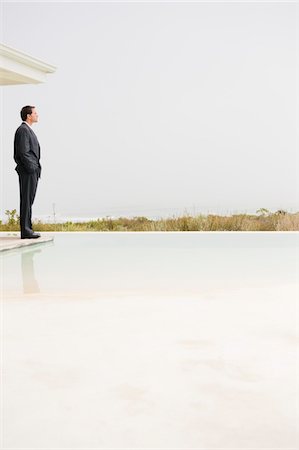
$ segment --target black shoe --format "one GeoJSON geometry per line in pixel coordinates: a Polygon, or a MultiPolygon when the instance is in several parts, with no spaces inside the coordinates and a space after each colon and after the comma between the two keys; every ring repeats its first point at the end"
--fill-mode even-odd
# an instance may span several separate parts
{"type": "Polygon", "coordinates": [[[33,232],[33,233],[27,235],[23,235],[22,234],[21,239],[34,239],[39,238],[42,236],[38,233],[33,232]]]}

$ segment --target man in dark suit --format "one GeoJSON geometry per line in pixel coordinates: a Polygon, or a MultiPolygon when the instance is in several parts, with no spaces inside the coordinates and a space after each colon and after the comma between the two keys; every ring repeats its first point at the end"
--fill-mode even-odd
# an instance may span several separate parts
{"type": "Polygon", "coordinates": [[[16,131],[14,141],[14,159],[17,165],[15,169],[19,175],[20,197],[20,217],[21,239],[32,239],[39,238],[41,234],[33,232],[31,219],[32,217],[32,208],[41,172],[40,157],[40,146],[37,138],[32,128],[33,123],[38,122],[38,114],[34,106],[24,106],[20,112],[23,122],[16,131]]]}

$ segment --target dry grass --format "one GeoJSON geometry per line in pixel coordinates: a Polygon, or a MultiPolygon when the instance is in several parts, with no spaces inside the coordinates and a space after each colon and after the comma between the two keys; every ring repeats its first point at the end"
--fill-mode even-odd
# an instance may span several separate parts
{"type": "MultiPolygon", "coordinates": [[[[125,218],[120,217],[116,219],[109,218],[99,219],[91,221],[78,223],[71,222],[59,223],[43,223],[39,220],[33,224],[36,231],[105,231],[178,231],[279,231],[299,231],[299,213],[292,214],[284,211],[278,211],[275,213],[265,213],[257,215],[239,214],[229,216],[207,215],[172,217],[164,219],[152,220],[145,217],[125,218]]],[[[0,223],[0,231],[19,231],[19,222],[15,210],[7,213],[8,219],[6,223],[0,223]]]]}

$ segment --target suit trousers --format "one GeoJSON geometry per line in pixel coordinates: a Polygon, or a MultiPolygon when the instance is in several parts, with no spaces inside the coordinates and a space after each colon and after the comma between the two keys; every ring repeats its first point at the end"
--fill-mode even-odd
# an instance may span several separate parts
{"type": "Polygon", "coordinates": [[[39,175],[38,171],[33,173],[19,173],[20,201],[20,219],[21,237],[32,233],[32,207],[35,197],[38,183],[39,175]]]}

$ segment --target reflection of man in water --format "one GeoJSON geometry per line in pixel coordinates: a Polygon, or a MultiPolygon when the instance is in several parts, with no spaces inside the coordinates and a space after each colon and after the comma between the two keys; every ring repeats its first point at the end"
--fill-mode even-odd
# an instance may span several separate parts
{"type": "Polygon", "coordinates": [[[25,249],[21,256],[22,273],[23,283],[23,293],[36,293],[40,292],[39,286],[37,281],[35,277],[34,266],[34,254],[41,252],[41,249],[29,250],[25,249]]]}
{"type": "Polygon", "coordinates": [[[24,106],[20,112],[23,122],[16,131],[14,142],[14,158],[17,165],[16,170],[19,176],[20,196],[20,217],[21,239],[31,239],[40,237],[40,233],[34,233],[32,229],[32,208],[41,172],[40,159],[40,146],[37,138],[32,129],[32,125],[38,121],[38,115],[34,106],[24,106]]]}

